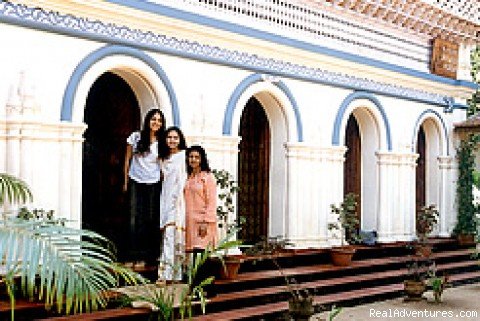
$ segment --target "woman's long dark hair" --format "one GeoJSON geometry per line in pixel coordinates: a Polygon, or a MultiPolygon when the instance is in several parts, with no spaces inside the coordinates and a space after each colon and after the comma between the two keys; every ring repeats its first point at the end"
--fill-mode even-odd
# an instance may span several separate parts
{"type": "Polygon", "coordinates": [[[155,108],[148,111],[144,119],[143,125],[142,129],[140,133],[140,139],[137,144],[136,148],[134,152],[137,153],[146,153],[150,151],[150,147],[151,143],[150,138],[150,122],[155,114],[159,114],[162,122],[160,129],[156,133],[159,148],[157,149],[160,153],[160,143],[164,133],[166,125],[165,124],[165,117],[160,109],[155,108]]]}
{"type": "Polygon", "coordinates": [[[166,141],[169,132],[175,131],[178,134],[179,138],[179,144],[178,148],[179,150],[183,150],[187,149],[186,142],[183,132],[176,126],[172,126],[168,128],[167,128],[165,132],[164,132],[160,141],[159,142],[159,158],[163,160],[169,157],[170,155],[170,149],[167,144],[166,141]]]}
{"type": "Polygon", "coordinates": [[[188,161],[190,153],[195,151],[199,153],[200,157],[200,167],[201,171],[210,172],[212,172],[211,171],[206,153],[203,147],[202,147],[198,145],[193,145],[187,149],[186,154],[187,172],[189,176],[191,174],[193,170],[188,161]]]}

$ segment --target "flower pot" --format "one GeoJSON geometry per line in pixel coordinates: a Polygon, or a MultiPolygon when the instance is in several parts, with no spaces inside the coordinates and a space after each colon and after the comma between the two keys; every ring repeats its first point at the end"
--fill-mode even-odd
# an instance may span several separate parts
{"type": "Polygon", "coordinates": [[[415,247],[415,251],[417,256],[420,256],[426,258],[430,257],[433,251],[432,248],[432,246],[425,244],[420,244],[415,247]]]}
{"type": "Polygon", "coordinates": [[[291,317],[295,320],[308,320],[314,314],[313,299],[312,295],[307,297],[293,297],[288,300],[289,306],[289,313],[291,317]]]}
{"type": "Polygon", "coordinates": [[[330,253],[333,265],[340,266],[347,266],[351,265],[352,258],[355,252],[355,248],[347,247],[344,247],[340,248],[331,248],[330,253]]]}
{"type": "Polygon", "coordinates": [[[404,283],[404,290],[408,300],[413,301],[418,301],[422,299],[423,294],[426,290],[426,286],[425,282],[421,281],[413,280],[405,280],[404,283]]]}
{"type": "Polygon", "coordinates": [[[220,271],[220,279],[227,280],[232,280],[237,278],[239,269],[242,262],[243,262],[243,258],[237,257],[232,256],[230,257],[225,257],[224,261],[224,265],[221,264],[220,271]]]}
{"type": "Polygon", "coordinates": [[[458,233],[457,238],[459,245],[466,246],[470,246],[475,245],[475,235],[471,234],[459,234],[458,233]]]}

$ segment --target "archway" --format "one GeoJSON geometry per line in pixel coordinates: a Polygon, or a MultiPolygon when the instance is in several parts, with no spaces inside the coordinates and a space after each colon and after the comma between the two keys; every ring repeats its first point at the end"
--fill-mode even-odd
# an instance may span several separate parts
{"type": "Polygon", "coordinates": [[[379,123],[381,119],[375,109],[369,105],[365,105],[359,100],[353,102],[347,109],[351,110],[348,117],[345,121],[343,138],[344,144],[347,148],[344,171],[344,184],[344,193],[353,192],[359,196],[357,200],[359,205],[358,208],[361,229],[373,231],[379,230],[377,226],[378,204],[379,187],[378,182],[378,162],[376,152],[381,149],[382,136],[379,123]]]}
{"type": "Polygon", "coordinates": [[[360,132],[358,124],[354,115],[353,114],[349,116],[347,123],[345,138],[345,145],[347,149],[345,156],[344,169],[344,195],[351,193],[358,195],[357,201],[358,203],[358,209],[357,213],[360,220],[361,216],[362,182],[362,160],[361,153],[362,149],[360,132]]]}
{"type": "Polygon", "coordinates": [[[239,135],[242,139],[239,145],[238,172],[238,178],[240,190],[238,197],[238,215],[245,218],[245,224],[240,233],[240,237],[244,242],[251,243],[258,241],[260,238],[268,236],[270,199],[269,191],[270,151],[270,128],[267,116],[261,104],[255,97],[251,97],[248,101],[243,111],[240,121],[239,135]]]}
{"type": "Polygon", "coordinates": [[[113,72],[105,72],[95,81],[90,90],[87,97],[84,115],[84,120],[88,127],[84,135],[82,200],[82,227],[96,231],[112,240],[117,247],[120,261],[128,258],[122,257],[126,245],[124,235],[127,235],[129,223],[129,199],[126,194],[122,192],[124,159],[126,144],[126,139],[131,132],[139,128],[140,120],[140,110],[138,101],[133,90],[123,78],[113,72]]]}
{"type": "Polygon", "coordinates": [[[416,172],[417,174],[416,181],[417,189],[423,189],[418,191],[416,202],[417,209],[422,206],[432,204],[440,205],[440,171],[438,163],[438,157],[446,154],[445,150],[446,140],[441,129],[442,123],[435,117],[428,115],[428,117],[423,118],[418,127],[417,132],[417,139],[414,146],[416,151],[419,155],[416,172]],[[423,187],[419,186],[423,184],[423,187]]]}
{"type": "Polygon", "coordinates": [[[425,132],[422,126],[420,126],[418,131],[417,138],[417,144],[416,151],[418,155],[416,170],[416,203],[416,214],[420,208],[426,205],[426,166],[425,162],[426,158],[426,143],[425,132]]]}

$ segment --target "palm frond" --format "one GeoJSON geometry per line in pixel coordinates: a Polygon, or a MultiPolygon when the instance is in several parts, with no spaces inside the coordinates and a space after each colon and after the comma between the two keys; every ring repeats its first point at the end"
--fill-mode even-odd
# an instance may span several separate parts
{"type": "Polygon", "coordinates": [[[55,220],[26,220],[15,218],[8,218],[0,221],[0,262],[6,267],[6,271],[15,271],[16,277],[20,278],[21,288],[30,296],[37,296],[40,300],[44,300],[47,306],[55,306],[58,311],[64,310],[67,314],[71,312],[77,313],[94,310],[107,304],[107,296],[105,291],[118,285],[120,277],[128,283],[145,282],[140,276],[114,262],[115,256],[104,244],[110,242],[102,236],[94,232],[86,230],[78,230],[61,225],[55,220]]]}
{"type": "Polygon", "coordinates": [[[24,203],[33,199],[32,194],[27,184],[22,180],[8,174],[4,173],[0,173],[0,207],[7,201],[10,203],[24,203]]]}

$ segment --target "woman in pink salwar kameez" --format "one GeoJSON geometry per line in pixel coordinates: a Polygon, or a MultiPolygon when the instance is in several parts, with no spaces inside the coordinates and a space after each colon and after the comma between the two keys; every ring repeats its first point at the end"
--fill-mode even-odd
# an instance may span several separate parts
{"type": "Polygon", "coordinates": [[[216,208],[217,202],[216,180],[210,169],[205,151],[201,146],[196,145],[188,148],[186,153],[188,178],[184,190],[186,213],[186,250],[192,252],[197,252],[205,250],[208,246],[215,247],[217,240],[217,221],[216,208]]]}

